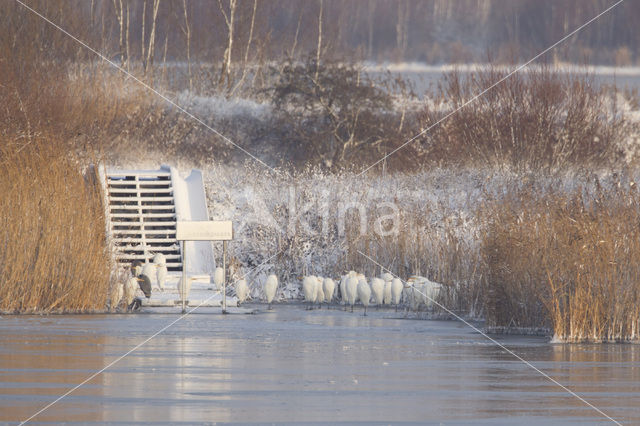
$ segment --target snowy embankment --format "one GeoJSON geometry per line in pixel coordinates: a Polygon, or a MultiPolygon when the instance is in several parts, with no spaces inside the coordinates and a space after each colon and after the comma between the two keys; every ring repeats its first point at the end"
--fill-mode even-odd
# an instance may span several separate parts
{"type": "MultiPolygon", "coordinates": [[[[233,272],[238,277],[267,261],[256,273],[250,273],[247,280],[253,297],[261,297],[261,285],[268,274],[275,273],[282,279],[280,299],[300,298],[300,277],[305,273],[337,278],[349,269],[359,270],[370,276],[379,274],[381,269],[356,252],[360,249],[405,279],[413,273],[425,275],[436,281],[444,281],[473,294],[478,290],[466,288],[471,285],[460,269],[473,270],[481,232],[483,225],[476,212],[485,203],[528,187],[565,193],[584,191],[587,200],[595,189],[595,177],[603,187],[614,186],[624,179],[637,182],[640,176],[621,176],[604,172],[599,175],[578,176],[568,173],[561,177],[525,176],[507,171],[435,169],[414,174],[396,174],[374,178],[347,173],[338,175],[314,171],[294,176],[284,171],[274,173],[259,166],[246,166],[241,169],[210,164],[204,171],[210,217],[215,220],[233,220],[235,239],[230,246],[233,272]],[[446,262],[452,250],[459,250],[470,257],[457,260],[456,271],[446,262]]],[[[452,300],[459,296],[448,294],[452,300]]]]}

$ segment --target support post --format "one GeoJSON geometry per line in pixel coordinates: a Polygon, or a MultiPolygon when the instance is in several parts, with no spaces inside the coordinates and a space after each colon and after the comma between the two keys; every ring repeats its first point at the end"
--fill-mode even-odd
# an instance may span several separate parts
{"type": "Polygon", "coordinates": [[[223,272],[223,278],[222,299],[222,313],[225,314],[226,312],[226,260],[227,244],[227,240],[223,241],[223,260],[222,264],[223,272]]]}
{"type": "Polygon", "coordinates": [[[182,310],[182,314],[186,313],[185,304],[186,295],[187,279],[187,271],[186,248],[186,241],[182,241],[183,246],[182,253],[183,262],[182,269],[183,267],[182,275],[181,294],[182,310]]]}

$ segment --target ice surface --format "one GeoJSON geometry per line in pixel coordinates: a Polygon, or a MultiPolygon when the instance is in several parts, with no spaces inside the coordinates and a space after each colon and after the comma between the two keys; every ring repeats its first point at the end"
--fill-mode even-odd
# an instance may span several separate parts
{"type": "MultiPolygon", "coordinates": [[[[469,328],[455,321],[419,321],[402,319],[392,311],[371,311],[363,318],[361,309],[352,314],[337,309],[306,311],[300,305],[278,305],[268,313],[262,304],[257,315],[190,314],[34,419],[34,422],[93,424],[175,424],[248,423],[435,424],[607,424],[600,414],[506,353],[469,328]]],[[[31,415],[179,317],[175,314],[139,315],[0,316],[0,422],[18,423],[31,415]]],[[[640,391],[640,354],[637,345],[554,345],[539,337],[496,337],[508,347],[624,424],[640,424],[638,401],[640,391]]]]}

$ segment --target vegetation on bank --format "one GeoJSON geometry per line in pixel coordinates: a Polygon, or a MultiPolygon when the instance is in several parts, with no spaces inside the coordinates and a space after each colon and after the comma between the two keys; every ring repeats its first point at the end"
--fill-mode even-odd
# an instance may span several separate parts
{"type": "MultiPolygon", "coordinates": [[[[253,177],[260,171],[250,167],[242,170],[213,164],[206,169],[211,217],[232,219],[236,225],[236,238],[230,246],[234,270],[243,274],[275,253],[281,253],[262,269],[279,274],[283,282],[295,285],[304,274],[338,277],[351,268],[371,276],[380,275],[380,266],[370,261],[362,252],[404,279],[417,273],[445,285],[439,302],[460,315],[484,318],[492,329],[547,329],[559,341],[638,341],[638,309],[640,290],[640,229],[640,194],[636,191],[640,176],[632,171],[549,175],[475,168],[459,170],[448,168],[376,176],[314,171],[282,175],[257,181],[253,177]]],[[[250,274],[248,280],[259,298],[261,279],[250,274]]]]}
{"type": "Polygon", "coordinates": [[[24,138],[0,137],[0,312],[40,313],[85,312],[104,310],[108,287],[111,261],[106,249],[105,222],[101,191],[95,175],[88,173],[83,175],[81,168],[56,139],[28,136],[24,138]]]}
{"type": "Polygon", "coordinates": [[[486,224],[484,239],[480,241],[482,258],[486,272],[483,287],[486,320],[491,324],[535,327],[548,326],[557,341],[619,341],[638,340],[640,335],[640,197],[635,182],[621,181],[606,190],[602,188],[596,178],[591,190],[587,187],[579,187],[569,192],[563,192],[551,189],[530,187],[508,195],[484,208],[481,216],[486,224]]]}
{"type": "MultiPolygon", "coordinates": [[[[543,66],[508,77],[503,68],[489,68],[468,74],[450,73],[434,89],[418,94],[408,82],[388,75],[369,76],[359,62],[329,56],[330,34],[319,10],[300,11],[295,27],[312,26],[318,33],[271,46],[280,49],[277,56],[267,54],[268,39],[257,35],[268,26],[255,2],[238,5],[236,23],[216,25],[215,45],[196,40],[195,31],[203,23],[186,2],[170,12],[148,13],[142,26],[141,1],[127,8],[103,1],[97,11],[58,2],[36,1],[33,5],[131,72],[267,163],[284,166],[281,175],[268,175],[256,166],[240,166],[246,155],[95,58],[63,34],[12,2],[0,6],[9,20],[0,32],[0,205],[0,312],[84,312],[105,309],[110,279],[110,259],[106,247],[102,199],[94,178],[82,174],[96,152],[109,163],[150,166],[167,161],[206,167],[218,176],[209,185],[210,197],[260,195],[272,217],[284,221],[276,228],[267,221],[245,222],[255,203],[244,201],[240,208],[225,199],[211,204],[213,216],[235,214],[240,227],[232,264],[251,267],[282,249],[274,268],[285,282],[305,272],[336,276],[351,268],[377,275],[380,271],[357,252],[363,251],[403,278],[417,272],[446,285],[442,303],[462,314],[485,317],[491,326],[546,327],[561,341],[619,341],[638,340],[640,279],[638,268],[640,203],[634,180],[609,173],[638,164],[625,145],[639,125],[627,119],[625,108],[638,100],[626,98],[615,89],[597,85],[590,76],[561,74],[543,66]],[[300,214],[310,226],[322,227],[328,209],[327,234],[311,234],[295,222],[300,214]],[[353,174],[398,148],[402,148],[363,177],[353,174]],[[91,31],[100,16],[113,23],[103,31],[91,31]],[[179,27],[184,38],[171,41],[168,29],[179,27]],[[290,210],[288,186],[292,184],[297,213],[290,210]],[[365,206],[364,234],[361,210],[347,208],[354,201],[365,206]],[[477,99],[473,97],[503,78],[504,82],[477,99]],[[590,173],[609,171],[606,183],[590,173]],[[396,219],[397,232],[374,232],[391,226],[396,219]],[[213,195],[224,181],[228,193],[213,195]],[[303,171],[310,165],[324,170],[320,173],[303,171]],[[342,222],[336,219],[341,205],[346,211],[342,222]],[[232,34],[247,34],[241,41],[232,34]]],[[[238,2],[220,2],[214,10],[218,20],[238,2]]]]}

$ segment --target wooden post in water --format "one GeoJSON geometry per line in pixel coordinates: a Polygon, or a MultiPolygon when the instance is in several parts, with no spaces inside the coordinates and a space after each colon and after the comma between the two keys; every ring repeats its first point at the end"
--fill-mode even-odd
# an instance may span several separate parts
{"type": "Polygon", "coordinates": [[[226,312],[226,258],[227,246],[227,242],[225,239],[223,242],[223,279],[222,300],[222,313],[225,314],[226,312]]]}
{"type": "Polygon", "coordinates": [[[187,278],[186,273],[187,275],[186,245],[186,241],[183,241],[183,251],[182,249],[183,262],[182,269],[183,267],[182,278],[182,283],[180,287],[181,289],[182,314],[186,313],[185,302],[186,296],[187,278]]]}

